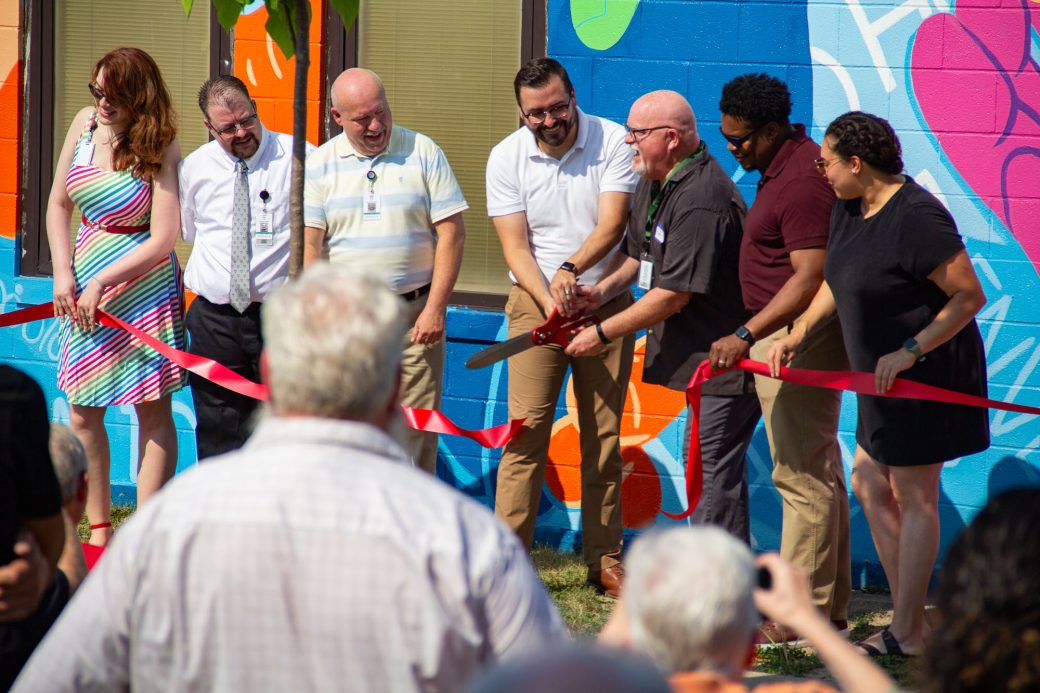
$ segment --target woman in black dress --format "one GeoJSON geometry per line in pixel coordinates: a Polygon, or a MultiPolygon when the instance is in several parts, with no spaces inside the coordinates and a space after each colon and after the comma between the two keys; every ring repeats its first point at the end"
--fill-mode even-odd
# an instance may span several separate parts
{"type": "MultiPolygon", "coordinates": [[[[987,301],[950,214],[935,197],[904,174],[899,141],[887,120],[854,111],[838,117],[826,131],[817,165],[839,197],[832,212],[824,282],[809,309],[789,336],[775,344],[768,357],[773,373],[796,352],[805,336],[838,314],[851,364],[855,371],[874,372],[877,392],[888,392],[896,376],[974,395],[986,396],[986,365],[982,340],[974,317],[987,301]]],[[[891,627],[859,644],[869,654],[921,654],[925,633],[924,609],[927,586],[939,547],[939,478],[943,462],[986,449],[989,444],[988,412],[983,408],[859,395],[852,487],[863,508],[892,592],[894,611],[891,627]]]]}

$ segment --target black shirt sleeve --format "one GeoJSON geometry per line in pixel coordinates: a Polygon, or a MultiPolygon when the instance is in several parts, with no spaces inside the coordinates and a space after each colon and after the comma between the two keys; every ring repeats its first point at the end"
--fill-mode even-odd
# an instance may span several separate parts
{"type": "Polygon", "coordinates": [[[941,264],[965,248],[961,237],[951,216],[938,200],[925,193],[930,198],[912,205],[907,208],[899,230],[899,256],[902,269],[919,280],[924,280],[941,264]]]}

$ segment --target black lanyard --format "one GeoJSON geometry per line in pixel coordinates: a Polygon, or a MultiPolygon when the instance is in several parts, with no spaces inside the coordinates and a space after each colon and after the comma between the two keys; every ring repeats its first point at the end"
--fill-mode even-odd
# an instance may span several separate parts
{"type": "Polygon", "coordinates": [[[647,217],[643,247],[643,253],[649,252],[653,229],[657,214],[667,196],[665,192],[669,190],[668,186],[673,177],[690,162],[696,159],[705,149],[705,145],[702,141],[698,148],[691,154],[680,161],[667,176],[663,184],[658,184],[656,180],[651,182],[651,191],[652,199],[647,209],[647,217]],[[655,184],[659,186],[655,192],[655,184]]]}

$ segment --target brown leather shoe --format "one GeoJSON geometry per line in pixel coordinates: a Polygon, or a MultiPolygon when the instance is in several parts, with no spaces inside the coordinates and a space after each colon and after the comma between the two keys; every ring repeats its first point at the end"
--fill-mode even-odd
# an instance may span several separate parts
{"type": "MultiPolygon", "coordinates": [[[[767,649],[785,646],[796,648],[811,647],[809,641],[801,637],[792,631],[771,620],[764,620],[760,626],[756,645],[756,649],[767,649]]],[[[849,636],[849,629],[848,622],[844,620],[840,621],[831,619],[831,623],[846,640],[849,636]]]]}
{"type": "Polygon", "coordinates": [[[593,586],[599,594],[612,599],[619,599],[624,579],[624,571],[621,564],[617,564],[597,571],[590,568],[586,583],[593,586]]]}

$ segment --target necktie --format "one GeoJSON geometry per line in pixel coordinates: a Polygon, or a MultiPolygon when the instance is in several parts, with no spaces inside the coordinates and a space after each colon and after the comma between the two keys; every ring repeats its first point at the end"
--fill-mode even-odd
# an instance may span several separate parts
{"type": "Polygon", "coordinates": [[[249,239],[250,217],[249,190],[247,175],[248,167],[242,159],[236,165],[231,247],[231,265],[230,304],[239,312],[243,314],[251,302],[249,276],[249,239]]]}

